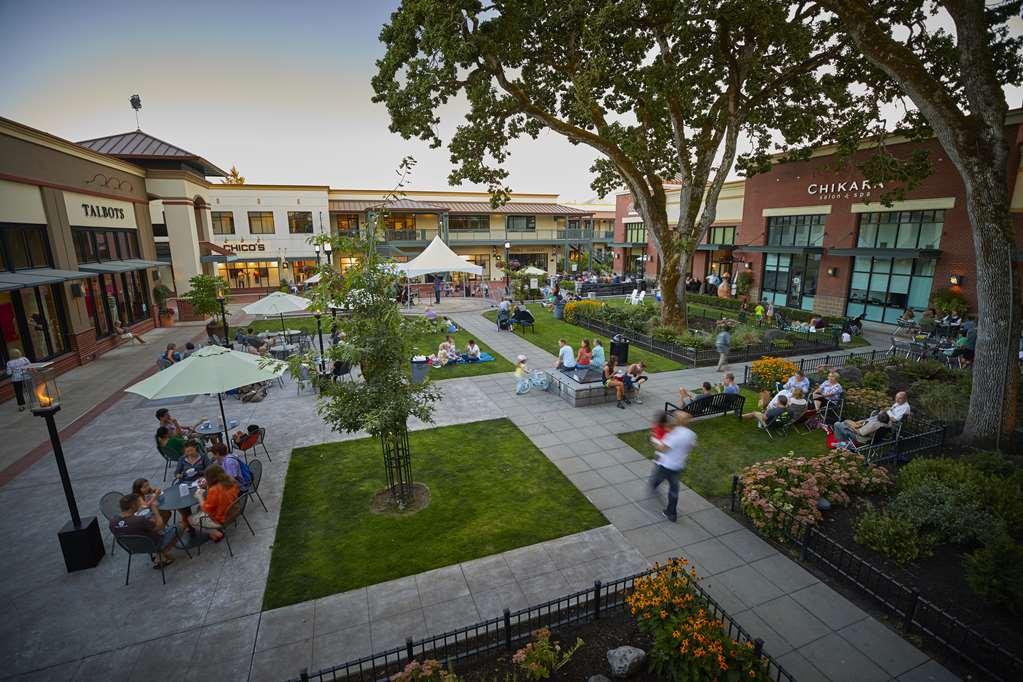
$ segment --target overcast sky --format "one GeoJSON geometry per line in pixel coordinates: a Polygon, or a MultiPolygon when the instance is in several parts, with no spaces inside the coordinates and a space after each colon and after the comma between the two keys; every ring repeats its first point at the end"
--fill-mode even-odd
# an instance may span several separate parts
{"type": "MultiPolygon", "coordinates": [[[[74,0],[0,0],[0,115],[74,141],[134,130],[136,121],[127,99],[136,92],[143,98],[142,130],[201,156],[225,169],[235,164],[250,183],[327,184],[336,188],[391,188],[395,169],[401,158],[412,154],[418,161],[410,189],[446,189],[450,164],[446,149],[433,150],[390,132],[385,107],[370,102],[374,61],[384,52],[377,35],[398,0],[314,0],[225,2],[74,0]]],[[[527,139],[514,144],[507,166],[513,191],[559,193],[564,201],[591,198],[589,167],[596,155],[586,146],[572,146],[559,136],[548,132],[536,141],[527,139]]],[[[452,130],[459,117],[448,115],[441,130],[452,130]]],[[[1018,94],[1009,103],[1018,107],[1018,94]]]]}

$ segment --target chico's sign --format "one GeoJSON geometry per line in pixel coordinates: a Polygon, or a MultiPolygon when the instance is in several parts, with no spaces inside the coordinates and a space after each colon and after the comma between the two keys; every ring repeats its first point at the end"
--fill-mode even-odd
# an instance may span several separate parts
{"type": "Polygon", "coordinates": [[[840,199],[865,198],[871,195],[874,191],[883,189],[883,183],[872,183],[867,179],[826,183],[812,183],[807,186],[807,193],[820,199],[840,199]]]}
{"type": "Polygon", "coordinates": [[[264,252],[266,249],[266,245],[262,243],[248,243],[238,242],[236,243],[228,242],[223,244],[223,248],[235,252],[264,252]]]}

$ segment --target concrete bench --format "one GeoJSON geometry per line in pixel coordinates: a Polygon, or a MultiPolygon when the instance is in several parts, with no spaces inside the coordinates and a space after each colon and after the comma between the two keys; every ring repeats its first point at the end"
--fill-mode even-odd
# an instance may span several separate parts
{"type": "Polygon", "coordinates": [[[557,370],[544,371],[550,382],[549,390],[554,393],[574,407],[603,404],[616,401],[616,394],[613,387],[605,387],[601,381],[601,373],[595,369],[591,369],[584,376],[576,372],[568,373],[557,370]]]}

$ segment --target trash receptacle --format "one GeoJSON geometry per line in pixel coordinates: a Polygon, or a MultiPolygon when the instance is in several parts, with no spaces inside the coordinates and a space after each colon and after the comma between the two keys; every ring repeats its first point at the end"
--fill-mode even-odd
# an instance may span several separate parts
{"type": "Polygon", "coordinates": [[[610,354],[617,359],[618,364],[623,365],[628,363],[629,345],[629,340],[619,333],[611,338],[610,350],[610,354]]]}
{"type": "Polygon", "coordinates": [[[425,382],[428,376],[430,368],[429,360],[425,358],[421,359],[414,358],[411,360],[412,374],[412,379],[413,383],[420,384],[425,382]]]}
{"type": "Polygon", "coordinates": [[[564,318],[564,311],[565,303],[561,301],[555,303],[553,311],[554,319],[560,320],[564,318]]]}

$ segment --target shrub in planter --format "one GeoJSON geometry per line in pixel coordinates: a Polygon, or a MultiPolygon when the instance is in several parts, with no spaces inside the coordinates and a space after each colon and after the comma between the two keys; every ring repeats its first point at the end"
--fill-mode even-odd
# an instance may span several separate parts
{"type": "Polygon", "coordinates": [[[986,474],[982,485],[984,503],[995,515],[1004,521],[1006,527],[1015,529],[1023,526],[1023,472],[1018,470],[1007,476],[994,475],[986,474]]]}
{"type": "Polygon", "coordinates": [[[585,318],[598,318],[605,304],[595,300],[583,299],[585,300],[571,301],[565,305],[564,314],[565,321],[574,324],[580,317],[585,318]]]}
{"type": "Polygon", "coordinates": [[[784,382],[798,370],[798,366],[793,362],[779,358],[768,356],[752,362],[750,369],[750,380],[757,388],[772,389],[775,382],[784,382]]]}
{"type": "Polygon", "coordinates": [[[884,392],[888,391],[888,376],[882,371],[875,370],[864,373],[861,381],[862,387],[884,392]]]}
{"type": "Polygon", "coordinates": [[[851,355],[845,362],[845,367],[851,367],[862,368],[867,366],[869,358],[869,355],[851,355]]]}
{"type": "Polygon", "coordinates": [[[722,621],[714,618],[708,610],[709,603],[695,590],[696,572],[688,569],[686,559],[673,559],[663,566],[657,566],[658,572],[636,579],[632,593],[625,599],[630,611],[637,620],[639,628],[654,641],[649,654],[650,665],[658,679],[699,681],[706,680],[749,680],[756,682],[769,680],[766,661],[755,656],[752,642],[740,643],[730,637],[722,621]]]}
{"type": "Polygon", "coordinates": [[[1004,532],[1004,523],[985,508],[972,485],[951,485],[932,479],[925,479],[913,488],[899,493],[891,503],[887,511],[911,524],[921,534],[932,538],[935,543],[965,544],[979,542],[993,533],[1004,532]]]}
{"type": "MultiPolygon", "coordinates": [[[[760,344],[764,339],[764,335],[762,331],[756,328],[744,325],[729,327],[733,329],[731,343],[733,347],[739,347],[760,344]]],[[[719,331],[722,326],[719,321],[718,325],[719,331]]]]}
{"type": "Polygon", "coordinates": [[[979,494],[982,481],[978,475],[979,472],[964,460],[947,458],[918,458],[904,465],[899,471],[896,482],[899,491],[908,491],[913,490],[925,484],[927,480],[937,481],[943,484],[971,488],[974,493],[979,494]]]}
{"type": "Polygon", "coordinates": [[[932,293],[931,300],[932,306],[943,316],[952,313],[963,315],[970,309],[967,300],[958,287],[944,287],[936,290],[932,293]]]}
{"type": "Polygon", "coordinates": [[[845,392],[846,402],[855,405],[864,417],[870,412],[877,409],[887,408],[890,404],[891,400],[886,392],[860,387],[848,388],[845,392]]]}
{"type": "Polygon", "coordinates": [[[856,522],[854,537],[856,542],[892,558],[901,565],[932,554],[933,540],[920,535],[915,527],[908,520],[872,508],[864,513],[856,522]]]}
{"type": "Polygon", "coordinates": [[[678,336],[677,343],[682,346],[700,349],[709,349],[714,347],[714,337],[707,334],[698,334],[691,331],[688,331],[678,336]]]}
{"type": "Polygon", "coordinates": [[[679,343],[679,338],[685,335],[679,333],[678,329],[674,327],[663,325],[651,325],[649,329],[649,335],[656,340],[671,343],[679,343]]]}
{"type": "Polygon", "coordinates": [[[962,461],[985,474],[996,476],[1011,476],[1019,470],[1019,464],[1012,458],[997,451],[973,451],[962,456],[962,461]]]}
{"type": "Polygon", "coordinates": [[[959,385],[938,380],[917,382],[913,386],[915,400],[925,413],[934,419],[948,423],[961,422],[965,420],[969,407],[969,393],[965,393],[959,385]]]}
{"type": "Polygon", "coordinates": [[[985,601],[1002,606],[1012,613],[1023,613],[1023,547],[1005,534],[1001,534],[994,538],[983,547],[970,554],[964,559],[965,577],[970,588],[985,601]]]}

